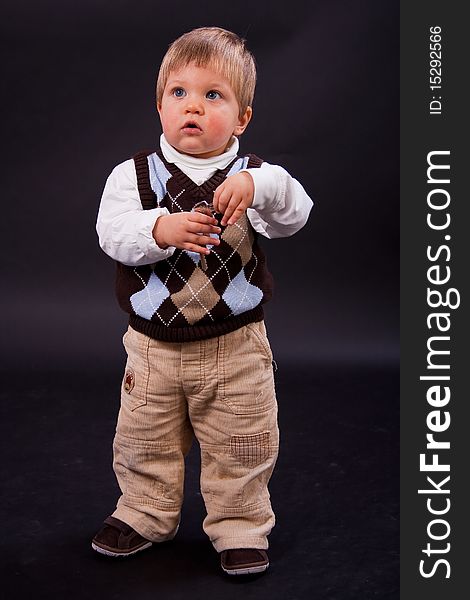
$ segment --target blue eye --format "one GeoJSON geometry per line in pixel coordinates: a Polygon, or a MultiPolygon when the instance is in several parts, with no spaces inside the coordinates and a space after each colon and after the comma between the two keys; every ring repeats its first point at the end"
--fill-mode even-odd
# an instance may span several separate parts
{"type": "Polygon", "coordinates": [[[182,88],[175,88],[172,93],[173,93],[174,96],[178,98],[184,97],[186,94],[185,90],[182,88]]]}
{"type": "Polygon", "coordinates": [[[220,98],[221,97],[220,93],[214,90],[210,90],[212,91],[207,92],[206,97],[211,100],[215,100],[220,98]]]}

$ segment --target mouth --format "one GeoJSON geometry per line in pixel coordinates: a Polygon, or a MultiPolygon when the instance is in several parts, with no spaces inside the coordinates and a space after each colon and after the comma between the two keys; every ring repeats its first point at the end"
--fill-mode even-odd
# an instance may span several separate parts
{"type": "Polygon", "coordinates": [[[200,126],[194,121],[188,121],[183,125],[182,130],[186,133],[202,133],[202,130],[200,126]]]}

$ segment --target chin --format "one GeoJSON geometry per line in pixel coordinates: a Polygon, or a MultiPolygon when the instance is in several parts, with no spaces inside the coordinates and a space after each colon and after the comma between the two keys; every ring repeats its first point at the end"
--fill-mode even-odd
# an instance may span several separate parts
{"type": "Polygon", "coordinates": [[[179,151],[179,152],[189,154],[194,154],[205,153],[207,150],[195,144],[189,143],[176,143],[172,145],[179,151]]]}
{"type": "Polygon", "coordinates": [[[189,155],[191,156],[198,157],[202,154],[206,154],[207,151],[201,150],[203,151],[196,150],[189,148],[176,148],[180,153],[189,155]]]}
{"type": "Polygon", "coordinates": [[[175,148],[180,152],[184,154],[187,154],[196,157],[205,158],[205,156],[200,156],[203,155],[211,154],[217,151],[217,149],[199,149],[187,147],[179,147],[175,148]]]}

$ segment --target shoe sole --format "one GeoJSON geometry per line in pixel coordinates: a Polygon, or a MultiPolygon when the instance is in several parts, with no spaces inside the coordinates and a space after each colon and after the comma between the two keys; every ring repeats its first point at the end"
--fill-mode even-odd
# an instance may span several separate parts
{"type": "Polygon", "coordinates": [[[92,548],[97,552],[104,555],[112,557],[127,557],[135,554],[148,548],[149,548],[153,545],[151,541],[139,547],[134,550],[127,552],[115,552],[109,549],[104,548],[99,546],[92,542],[92,548]]]}
{"type": "Polygon", "coordinates": [[[221,565],[224,572],[230,575],[246,575],[260,573],[266,571],[269,566],[269,563],[257,566],[234,569],[227,569],[221,565]]]}

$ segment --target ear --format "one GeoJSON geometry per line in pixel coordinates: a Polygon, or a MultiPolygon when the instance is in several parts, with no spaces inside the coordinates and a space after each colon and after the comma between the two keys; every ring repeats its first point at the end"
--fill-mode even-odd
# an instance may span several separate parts
{"type": "Polygon", "coordinates": [[[248,106],[245,112],[238,120],[238,124],[235,128],[233,133],[236,137],[237,136],[241,135],[245,130],[249,123],[252,117],[252,110],[251,106],[248,106]]]}
{"type": "Polygon", "coordinates": [[[157,110],[160,116],[161,113],[161,110],[162,106],[161,102],[158,102],[157,100],[156,106],[157,110]]]}

